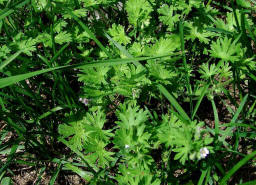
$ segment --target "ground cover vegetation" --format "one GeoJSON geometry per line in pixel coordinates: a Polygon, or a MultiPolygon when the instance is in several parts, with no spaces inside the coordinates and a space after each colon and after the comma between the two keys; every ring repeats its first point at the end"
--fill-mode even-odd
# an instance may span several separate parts
{"type": "Polygon", "coordinates": [[[1,184],[117,184],[122,185],[201,184],[256,184],[255,140],[256,136],[256,65],[255,54],[256,32],[256,1],[252,0],[21,0],[0,0],[0,180],[1,184]]]}

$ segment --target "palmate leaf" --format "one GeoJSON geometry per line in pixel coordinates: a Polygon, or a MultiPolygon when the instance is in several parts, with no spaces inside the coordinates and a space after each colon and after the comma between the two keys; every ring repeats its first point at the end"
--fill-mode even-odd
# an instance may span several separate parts
{"type": "Polygon", "coordinates": [[[140,93],[140,89],[145,85],[150,83],[149,79],[146,76],[146,72],[143,66],[141,65],[136,66],[132,64],[130,65],[115,66],[115,74],[111,79],[111,83],[114,83],[113,92],[132,98],[139,97],[140,93]]]}
{"type": "MultiPolygon", "coordinates": [[[[62,45],[62,44],[67,43],[72,41],[72,37],[71,34],[66,32],[67,31],[62,31],[58,32],[61,28],[61,25],[58,25],[57,24],[56,30],[55,30],[57,33],[54,38],[55,42],[56,43],[62,45]]],[[[50,34],[48,33],[41,33],[43,34],[38,35],[37,39],[39,43],[40,42],[43,43],[44,47],[52,47],[52,39],[50,34]]],[[[66,24],[64,23],[65,22],[59,24],[66,24]]],[[[62,25],[63,27],[65,25],[62,25]]]]}
{"type": "Polygon", "coordinates": [[[129,53],[133,56],[136,57],[145,55],[144,54],[144,46],[140,43],[136,42],[135,41],[129,49],[129,53]]]}
{"type": "Polygon", "coordinates": [[[40,12],[44,10],[47,6],[48,2],[47,0],[32,0],[31,2],[33,7],[35,11],[40,12]]]}
{"type": "Polygon", "coordinates": [[[22,41],[18,44],[18,48],[24,53],[29,56],[32,56],[32,52],[35,51],[36,51],[36,49],[35,45],[37,42],[37,40],[35,39],[30,38],[30,39],[22,41]]]}
{"type": "Polygon", "coordinates": [[[152,165],[153,161],[152,157],[149,155],[149,151],[150,147],[149,142],[151,135],[146,129],[147,111],[144,111],[137,106],[130,104],[124,104],[120,106],[120,110],[116,113],[119,120],[117,121],[118,127],[117,131],[115,132],[115,136],[113,142],[115,144],[115,148],[118,148],[123,156],[130,163],[128,164],[147,166],[152,165]]]}
{"type": "Polygon", "coordinates": [[[172,36],[171,34],[169,38],[161,38],[153,45],[145,48],[145,50],[144,54],[148,56],[157,56],[169,54],[173,52],[179,48],[180,48],[180,39],[178,35],[173,34],[172,36]]]}
{"type": "Polygon", "coordinates": [[[107,80],[107,74],[108,72],[111,68],[107,66],[103,67],[99,67],[89,68],[81,68],[81,72],[83,72],[77,76],[79,76],[79,78],[78,80],[85,83],[86,85],[90,85],[91,83],[99,85],[103,84],[104,85],[108,83],[107,80]]]}
{"type": "Polygon", "coordinates": [[[149,71],[149,75],[152,76],[153,79],[159,81],[159,83],[170,84],[172,79],[173,79],[178,76],[178,73],[173,70],[175,69],[167,69],[167,67],[163,64],[160,63],[156,61],[151,60],[153,61],[148,61],[147,66],[147,67],[149,71]]]}
{"type": "MultiPolygon", "coordinates": [[[[138,61],[155,59],[163,57],[167,57],[165,56],[160,56],[156,57],[144,57],[136,58],[116,59],[111,59],[107,60],[95,61],[89,63],[83,64],[85,63],[80,64],[68,65],[63,66],[55,67],[39,70],[32,72],[27,73],[3,78],[0,79],[0,89],[5,87],[10,86],[14,84],[29,78],[43,74],[54,71],[59,70],[69,69],[82,67],[85,68],[90,69],[88,68],[103,66],[113,66],[123,64],[131,63],[135,61],[138,61]]],[[[65,48],[67,45],[63,47],[65,48]]]]}
{"type": "MultiPolygon", "coordinates": [[[[219,93],[223,85],[224,85],[223,81],[227,82],[232,76],[233,74],[231,70],[231,67],[228,62],[222,62],[222,65],[217,65],[217,66],[213,63],[214,64],[205,63],[201,65],[199,70],[198,71],[201,75],[201,79],[202,79],[208,83],[210,82],[211,85],[213,85],[212,90],[216,92],[217,93],[219,93]]],[[[227,84],[227,83],[225,84],[226,86],[227,84]]],[[[209,91],[208,92],[209,94],[209,91]]]]}
{"type": "Polygon", "coordinates": [[[76,115],[70,117],[70,122],[68,119],[66,124],[61,124],[58,129],[60,135],[64,138],[68,138],[68,142],[80,151],[84,149],[83,147],[86,143],[90,142],[94,142],[94,140],[97,140],[108,141],[110,136],[112,136],[112,134],[107,130],[103,130],[104,123],[106,122],[106,117],[104,113],[101,109],[98,109],[95,113],[90,112],[88,113],[83,117],[76,115]]]}
{"type": "Polygon", "coordinates": [[[234,15],[234,13],[227,13],[227,16],[226,21],[222,19],[217,18],[214,22],[214,23],[216,26],[216,28],[222,29],[232,32],[236,31],[236,25],[237,27],[234,15]]]}
{"type": "Polygon", "coordinates": [[[189,4],[194,7],[199,8],[201,7],[199,6],[204,6],[204,5],[203,1],[199,0],[189,0],[189,4]]]}
{"type": "Polygon", "coordinates": [[[133,106],[129,104],[128,105],[124,104],[123,104],[121,105],[120,106],[120,110],[117,110],[116,115],[117,113],[117,116],[120,121],[115,122],[120,126],[120,128],[128,129],[128,130],[134,126],[138,126],[146,122],[147,121],[148,113],[147,111],[144,111],[137,106],[133,106]]]}
{"type": "Polygon", "coordinates": [[[174,27],[174,24],[179,21],[180,16],[179,14],[175,14],[174,16],[174,10],[173,6],[169,6],[165,4],[160,8],[158,9],[158,13],[160,14],[159,18],[162,23],[168,26],[168,30],[172,31],[174,27]]]}
{"type": "Polygon", "coordinates": [[[112,92],[112,89],[110,88],[110,84],[107,78],[108,78],[108,73],[111,68],[107,66],[103,66],[101,67],[87,68],[81,70],[82,74],[78,74],[79,78],[78,80],[84,83],[83,93],[86,98],[91,98],[95,99],[106,96],[107,95],[112,92]]]}
{"type": "MultiPolygon", "coordinates": [[[[125,153],[128,151],[132,150],[133,151],[137,151],[136,156],[141,158],[140,162],[143,162],[143,157],[146,152],[150,146],[149,146],[148,142],[151,136],[151,134],[145,131],[145,125],[138,125],[140,126],[133,127],[128,130],[129,129],[121,128],[117,129],[116,133],[115,131],[115,136],[113,142],[115,144],[115,148],[117,148],[122,152],[120,153],[125,153]]],[[[134,156],[132,156],[136,158],[136,159],[134,159],[136,164],[136,162],[137,158],[134,156]]],[[[132,162],[133,159],[129,159],[132,160],[129,162],[132,162]]]]}
{"type": "Polygon", "coordinates": [[[121,25],[116,25],[115,23],[111,26],[113,27],[109,29],[109,34],[112,36],[113,40],[114,40],[119,43],[122,44],[126,45],[130,43],[131,39],[130,38],[126,36],[124,29],[125,28],[121,25]]]}
{"type": "Polygon", "coordinates": [[[209,63],[205,63],[201,65],[199,71],[197,71],[201,74],[201,78],[204,79],[208,80],[209,79],[217,74],[218,74],[219,70],[218,66],[217,68],[215,64],[211,64],[209,67],[209,63]]]}
{"type": "MultiPolygon", "coordinates": [[[[228,12],[226,15],[226,20],[224,19],[216,18],[218,19],[214,20],[214,24],[217,26],[215,27],[221,29],[231,32],[237,32],[238,29],[236,28],[238,27],[235,16],[234,17],[234,12],[228,12]]],[[[237,8],[235,12],[237,16],[237,19],[238,23],[241,23],[241,14],[239,10],[237,8]]],[[[250,26],[253,26],[254,24],[247,14],[246,13],[245,18],[246,20],[250,26]]]]}
{"type": "Polygon", "coordinates": [[[133,140],[133,129],[127,130],[129,129],[119,129],[115,132],[115,136],[113,142],[114,143],[116,148],[120,149],[121,152],[123,152],[128,149],[129,149],[134,145],[133,140]]]}
{"type": "Polygon", "coordinates": [[[99,1],[97,0],[78,0],[82,3],[84,3],[84,5],[86,8],[92,6],[98,5],[99,3],[99,1]]]}
{"type": "Polygon", "coordinates": [[[242,7],[247,8],[251,8],[252,5],[251,4],[249,0],[239,0],[235,1],[238,2],[236,3],[242,7]]]}
{"type": "Polygon", "coordinates": [[[119,168],[119,170],[121,174],[119,175],[117,175],[116,180],[117,180],[119,185],[159,185],[161,184],[161,180],[157,178],[157,175],[151,172],[150,171],[150,170],[141,166],[131,166],[121,165],[119,168]]]}
{"type": "Polygon", "coordinates": [[[174,160],[179,160],[182,164],[186,164],[185,163],[188,159],[189,158],[189,154],[191,151],[190,145],[184,145],[181,147],[177,147],[174,149],[172,150],[177,153],[174,158],[174,160]]]}
{"type": "Polygon", "coordinates": [[[171,147],[172,151],[176,153],[174,159],[180,161],[183,165],[190,158],[194,158],[195,156],[199,159],[201,158],[200,153],[200,149],[201,149],[205,146],[210,144],[213,140],[207,136],[205,134],[204,139],[201,133],[203,133],[202,130],[202,126],[204,125],[202,122],[198,123],[195,121],[189,123],[191,124],[184,123],[175,116],[173,115],[169,116],[165,115],[161,118],[163,118],[162,124],[160,126],[157,130],[157,136],[160,142],[160,143],[164,143],[166,147],[171,147]]]}
{"type": "Polygon", "coordinates": [[[148,140],[150,135],[148,133],[144,132],[145,128],[145,122],[146,122],[148,118],[147,116],[148,112],[141,109],[140,110],[138,106],[135,106],[131,104],[125,105],[127,104],[124,104],[120,105],[119,109],[116,113],[118,119],[117,123],[119,128],[116,132],[115,135],[114,142],[120,149],[124,149],[126,145],[132,148],[133,148],[137,145],[140,145],[144,147],[148,146],[147,141],[148,140]]]}
{"type": "Polygon", "coordinates": [[[62,134],[62,137],[67,138],[71,137],[71,139],[69,139],[69,144],[73,145],[76,148],[81,151],[83,148],[83,146],[87,139],[87,134],[85,130],[85,126],[83,120],[77,120],[79,121],[74,121],[67,124],[63,124],[59,126],[58,131],[61,136],[62,134]]]}
{"type": "Polygon", "coordinates": [[[105,149],[105,148],[108,143],[101,140],[94,139],[89,142],[86,143],[85,147],[85,151],[88,155],[85,157],[91,162],[89,163],[95,164],[97,160],[97,162],[98,166],[104,168],[110,165],[108,164],[115,159],[112,156],[115,154],[112,152],[110,152],[105,149]]]}
{"type": "Polygon", "coordinates": [[[104,112],[100,109],[98,109],[97,112],[94,112],[86,113],[86,115],[83,119],[83,120],[85,124],[85,128],[84,128],[88,134],[89,139],[93,138],[94,139],[98,140],[107,141],[110,139],[108,138],[114,135],[111,132],[111,130],[103,130],[103,127],[106,121],[106,116],[104,112]]]}
{"type": "Polygon", "coordinates": [[[13,38],[13,43],[12,41],[11,46],[15,47],[17,50],[21,51],[25,54],[29,56],[32,56],[32,52],[36,51],[36,46],[34,45],[36,45],[38,41],[36,37],[36,39],[30,38],[29,38],[25,35],[23,35],[25,34],[21,32],[14,36],[13,38]]]}
{"type": "Polygon", "coordinates": [[[63,30],[67,25],[68,24],[65,20],[61,20],[57,22],[54,24],[54,32],[59,33],[62,31],[63,31],[63,30]]]}
{"type": "Polygon", "coordinates": [[[8,58],[8,54],[12,51],[5,45],[4,45],[0,47],[0,59],[7,59],[8,58]]]}
{"type": "Polygon", "coordinates": [[[189,30],[188,29],[188,34],[186,34],[185,38],[188,39],[189,39],[193,41],[196,39],[197,39],[202,43],[208,44],[210,40],[209,36],[210,37],[213,36],[213,33],[208,32],[204,30],[199,30],[199,28],[198,27],[194,25],[190,22],[191,23],[187,23],[186,26],[187,26],[189,30]]]}
{"type": "Polygon", "coordinates": [[[218,58],[224,61],[228,61],[233,62],[237,61],[241,58],[240,57],[244,52],[241,47],[241,45],[240,43],[236,43],[236,41],[233,41],[232,43],[232,39],[228,39],[228,37],[223,38],[225,39],[219,38],[215,43],[214,41],[211,45],[211,49],[210,52],[212,57],[218,58]]]}
{"type": "Polygon", "coordinates": [[[44,46],[45,47],[52,47],[52,39],[50,34],[46,33],[42,33],[38,35],[37,38],[38,42],[42,43],[44,46]]]}
{"type": "Polygon", "coordinates": [[[61,32],[55,36],[55,42],[61,45],[64,43],[67,43],[72,41],[72,39],[71,34],[66,32],[66,31],[62,32],[61,32]]]}
{"type": "Polygon", "coordinates": [[[191,12],[192,6],[189,2],[189,4],[185,2],[187,1],[181,0],[175,0],[177,1],[173,1],[173,5],[175,10],[181,10],[183,14],[187,14],[185,15],[189,14],[190,10],[191,12]]]}
{"type": "Polygon", "coordinates": [[[97,5],[106,5],[110,3],[117,1],[115,0],[79,0],[79,2],[84,3],[82,4],[86,7],[89,7],[97,5]]]}
{"type": "MultiPolygon", "coordinates": [[[[76,9],[78,10],[73,10],[72,13],[79,18],[84,17],[88,16],[87,15],[87,10],[85,9],[76,9]]],[[[63,15],[64,19],[72,19],[72,15],[69,14],[71,13],[67,13],[63,15]]]]}
{"type": "Polygon", "coordinates": [[[130,23],[131,24],[136,27],[138,23],[142,23],[151,18],[149,14],[153,11],[153,9],[150,4],[147,0],[127,0],[125,6],[125,10],[126,10],[128,15],[128,19],[130,23]]]}

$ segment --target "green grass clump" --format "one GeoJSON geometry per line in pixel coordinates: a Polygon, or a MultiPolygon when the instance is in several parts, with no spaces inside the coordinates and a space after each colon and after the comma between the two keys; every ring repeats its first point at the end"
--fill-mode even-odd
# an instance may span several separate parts
{"type": "Polygon", "coordinates": [[[24,1],[10,0],[0,0],[0,180],[1,184],[20,184],[25,180],[20,177],[24,168],[29,169],[27,173],[36,172],[37,176],[31,180],[36,184],[49,184],[78,183],[67,181],[68,174],[77,175],[81,184],[158,185],[177,184],[255,184],[253,173],[255,167],[256,105],[256,70],[255,51],[256,37],[255,18],[256,4],[255,0],[227,0],[223,1],[199,0],[124,0],[28,0],[24,1]]]}

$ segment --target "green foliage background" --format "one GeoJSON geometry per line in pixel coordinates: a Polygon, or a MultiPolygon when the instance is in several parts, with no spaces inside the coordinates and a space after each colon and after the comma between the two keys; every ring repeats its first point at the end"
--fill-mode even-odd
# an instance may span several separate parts
{"type": "Polygon", "coordinates": [[[4,159],[0,164],[0,179],[3,183],[12,184],[12,166],[26,165],[41,169],[36,180],[37,184],[41,184],[41,176],[44,171],[48,171],[52,174],[49,184],[56,184],[65,171],[71,171],[80,176],[84,184],[156,185],[165,184],[213,184],[242,183],[252,179],[241,176],[232,179],[233,173],[241,173],[241,166],[256,167],[252,159],[255,155],[255,113],[256,98],[255,84],[256,78],[255,51],[256,31],[255,26],[255,0],[227,0],[223,1],[211,0],[82,0],[28,0],[24,1],[8,0],[0,0],[0,125],[0,153],[4,159]],[[46,168],[45,162],[58,165],[52,169],[46,168]]]}

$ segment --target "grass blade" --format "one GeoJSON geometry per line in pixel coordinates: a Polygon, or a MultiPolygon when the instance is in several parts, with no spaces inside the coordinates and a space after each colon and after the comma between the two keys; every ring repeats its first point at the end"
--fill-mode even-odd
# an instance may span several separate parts
{"type": "Polygon", "coordinates": [[[220,182],[220,185],[226,185],[228,180],[229,180],[232,175],[244,165],[251,159],[256,155],[256,150],[254,151],[250,154],[249,154],[241,160],[235,165],[234,166],[231,170],[229,170],[225,176],[224,176],[220,182]]]}
{"type": "Polygon", "coordinates": [[[198,185],[202,185],[207,173],[209,169],[209,166],[207,169],[203,170],[202,171],[200,178],[197,184],[198,185]]]}
{"type": "Polygon", "coordinates": [[[77,167],[70,164],[70,163],[66,163],[68,164],[65,164],[65,167],[70,170],[74,172],[87,181],[90,181],[93,176],[93,174],[89,172],[83,170],[77,167]]]}
{"type": "Polygon", "coordinates": [[[220,126],[225,127],[241,127],[250,128],[256,130],[256,127],[252,126],[252,125],[241,123],[234,123],[230,122],[230,123],[223,124],[220,126]]]}
{"type": "Polygon", "coordinates": [[[39,174],[36,182],[35,185],[39,185],[41,183],[42,177],[43,174],[46,169],[46,167],[42,167],[39,172],[39,174]]]}
{"type": "Polygon", "coordinates": [[[13,159],[15,156],[16,150],[18,149],[18,145],[16,144],[12,146],[9,156],[7,157],[7,161],[0,169],[0,173],[1,175],[3,171],[12,163],[13,159]]]}
{"type": "MultiPolygon", "coordinates": [[[[106,33],[105,32],[106,37],[120,50],[123,54],[129,58],[134,58],[126,49],[114,40],[106,33]]],[[[137,65],[141,65],[139,62],[135,61],[134,60],[134,65],[139,66],[137,65]]]]}
{"type": "Polygon", "coordinates": [[[50,63],[53,63],[60,55],[69,45],[69,43],[65,44],[62,48],[61,46],[61,49],[57,51],[57,52],[50,61],[50,63]]]}
{"type": "Polygon", "coordinates": [[[49,183],[49,185],[54,185],[55,182],[61,169],[62,164],[60,163],[59,163],[56,170],[49,183]]]}
{"type": "Polygon", "coordinates": [[[0,71],[2,71],[2,69],[10,63],[19,56],[22,52],[23,51],[19,51],[17,52],[8,58],[3,62],[0,64],[0,71]]]}
{"type": "Polygon", "coordinates": [[[100,47],[102,51],[104,51],[106,55],[110,58],[112,58],[112,56],[101,43],[96,37],[84,23],[75,15],[70,11],[69,10],[70,15],[77,21],[84,30],[90,37],[91,38],[95,41],[96,44],[100,47]]]}
{"type": "Polygon", "coordinates": [[[233,33],[225,30],[223,29],[218,28],[214,28],[208,27],[210,28],[206,28],[206,31],[214,32],[219,33],[223,33],[227,35],[233,35],[233,33]]]}
{"type": "Polygon", "coordinates": [[[7,8],[1,11],[0,14],[0,20],[5,18],[5,17],[10,15],[11,14],[16,10],[14,9],[20,8],[30,2],[30,0],[24,0],[26,1],[21,1],[20,3],[16,5],[12,8],[8,9],[10,8],[7,8]]]}
{"type": "Polygon", "coordinates": [[[165,56],[153,57],[144,57],[128,59],[113,59],[98,61],[93,62],[84,64],[85,63],[79,64],[69,65],[56,67],[40,70],[24,74],[8,77],[0,79],[0,89],[11,85],[29,78],[45,73],[57,70],[64,69],[69,69],[83,67],[83,68],[88,67],[106,66],[110,66],[130,63],[135,61],[133,60],[139,61],[153,59],[164,57],[166,57],[166,54],[165,56]]]}
{"type": "Polygon", "coordinates": [[[158,85],[158,88],[160,91],[169,101],[179,113],[183,118],[184,119],[188,121],[191,121],[189,117],[183,109],[176,100],[166,89],[166,88],[161,85],[158,85]]]}
{"type": "Polygon", "coordinates": [[[215,129],[215,135],[216,137],[219,133],[219,118],[216,106],[213,98],[211,101],[211,102],[214,114],[215,129]]]}
{"type": "Polygon", "coordinates": [[[231,121],[233,123],[235,123],[239,115],[243,109],[244,106],[247,100],[248,96],[248,93],[243,99],[239,107],[236,112],[231,121]]]}
{"type": "Polygon", "coordinates": [[[64,139],[60,137],[59,136],[58,140],[70,148],[73,152],[77,154],[77,156],[81,157],[81,158],[85,163],[90,170],[94,173],[98,172],[99,170],[94,164],[90,164],[90,163],[84,155],[83,153],[82,153],[71,145],[64,139]]]}
{"type": "MultiPolygon", "coordinates": [[[[180,21],[179,24],[179,30],[181,45],[182,58],[184,67],[185,69],[186,75],[187,85],[187,89],[190,95],[191,95],[192,95],[192,90],[190,82],[190,77],[188,71],[188,67],[186,58],[185,49],[184,33],[184,28],[183,21],[180,21]]],[[[190,97],[190,104],[192,104],[191,100],[191,96],[190,97]]]]}
{"type": "Polygon", "coordinates": [[[256,180],[254,180],[252,181],[246,182],[239,185],[255,185],[256,184],[256,180]]]}
{"type": "Polygon", "coordinates": [[[201,103],[201,102],[205,95],[208,89],[209,85],[208,83],[204,88],[197,102],[194,110],[192,116],[192,121],[194,119],[194,115],[195,116],[198,109],[201,103]]]}
{"type": "Polygon", "coordinates": [[[56,112],[64,109],[68,107],[58,106],[54,108],[53,108],[50,110],[44,113],[35,120],[28,120],[25,122],[29,123],[33,123],[37,120],[40,120],[45,118],[56,112]]]}

